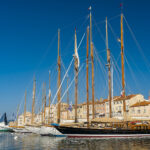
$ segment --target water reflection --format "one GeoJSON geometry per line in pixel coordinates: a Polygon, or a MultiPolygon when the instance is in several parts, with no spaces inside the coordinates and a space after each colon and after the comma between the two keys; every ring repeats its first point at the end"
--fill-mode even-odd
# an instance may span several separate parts
{"type": "Polygon", "coordinates": [[[31,134],[18,134],[4,133],[0,133],[0,149],[11,150],[21,149],[22,150],[40,150],[38,149],[47,150],[107,150],[150,150],[150,138],[146,138],[126,139],[106,139],[108,140],[102,139],[93,139],[89,140],[87,139],[83,140],[79,139],[56,138],[52,137],[44,137],[31,134]]]}

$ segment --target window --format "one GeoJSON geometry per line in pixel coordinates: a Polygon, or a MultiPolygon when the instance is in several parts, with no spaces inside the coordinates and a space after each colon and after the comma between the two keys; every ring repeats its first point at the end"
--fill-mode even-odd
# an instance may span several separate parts
{"type": "Polygon", "coordinates": [[[132,113],[135,113],[134,107],[132,110],[132,113]]]}
{"type": "Polygon", "coordinates": [[[139,115],[140,114],[140,110],[138,110],[139,115]]]}
{"type": "Polygon", "coordinates": [[[146,109],[144,109],[144,113],[146,113],[146,109]]]}
{"type": "Polygon", "coordinates": [[[121,106],[119,106],[119,111],[121,111],[121,106]]]}

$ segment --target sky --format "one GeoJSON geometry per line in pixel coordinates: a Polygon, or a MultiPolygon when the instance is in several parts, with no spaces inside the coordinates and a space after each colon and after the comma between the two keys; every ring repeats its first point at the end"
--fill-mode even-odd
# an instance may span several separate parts
{"type": "MultiPolygon", "coordinates": [[[[42,90],[42,83],[46,82],[46,90],[48,95],[48,91],[49,69],[51,73],[51,83],[52,99],[56,104],[57,78],[57,32],[60,27],[60,53],[62,61],[62,67],[61,78],[62,80],[68,67],[73,57],[74,49],[74,30],[77,29],[77,36],[78,46],[83,36],[83,40],[79,49],[79,56],[81,64],[81,70],[79,74],[79,86],[78,101],[80,103],[86,100],[86,78],[85,74],[86,70],[85,64],[86,56],[86,29],[89,24],[89,6],[92,6],[92,32],[95,54],[94,59],[95,83],[95,99],[107,98],[108,94],[107,75],[106,61],[105,34],[105,18],[107,15],[108,21],[108,31],[109,47],[111,51],[113,66],[113,95],[120,95],[121,89],[121,76],[120,69],[121,65],[120,52],[120,44],[117,40],[120,36],[120,16],[121,12],[120,3],[123,3],[124,24],[125,66],[126,94],[143,94],[146,100],[148,99],[150,88],[149,80],[150,72],[150,52],[149,48],[150,22],[150,9],[149,11],[150,0],[144,0],[140,1],[134,0],[55,0],[6,0],[4,1],[0,1],[0,115],[6,111],[10,117],[12,113],[16,113],[18,104],[20,107],[20,113],[23,113],[24,97],[25,90],[27,90],[27,110],[31,112],[33,81],[34,75],[36,79],[36,112],[40,109],[42,90]]],[[[69,90],[70,103],[74,103],[74,82],[69,90]]],[[[69,80],[70,85],[74,76],[74,68],[72,64],[68,72],[69,80]]],[[[66,90],[66,77],[62,86],[61,94],[63,94],[66,90]]],[[[89,75],[90,97],[91,100],[91,75],[89,75]]],[[[66,102],[66,94],[62,100],[61,101],[66,102]]],[[[89,70],[91,74],[91,67],[89,70]]]]}

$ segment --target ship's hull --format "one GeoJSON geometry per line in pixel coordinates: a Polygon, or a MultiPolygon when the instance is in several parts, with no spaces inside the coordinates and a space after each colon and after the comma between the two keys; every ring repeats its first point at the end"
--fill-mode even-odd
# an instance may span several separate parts
{"type": "Polygon", "coordinates": [[[12,132],[14,131],[10,128],[4,127],[0,127],[0,132],[12,132]]]}
{"type": "Polygon", "coordinates": [[[12,128],[10,128],[7,126],[0,126],[0,132],[13,132],[12,128]]]}
{"type": "Polygon", "coordinates": [[[150,137],[150,130],[147,129],[147,130],[142,129],[140,130],[121,129],[99,129],[83,128],[68,127],[62,126],[55,126],[56,129],[63,134],[70,138],[122,138],[120,137],[125,138],[142,137],[150,137]]]}
{"type": "Polygon", "coordinates": [[[42,126],[40,130],[40,135],[45,136],[61,136],[59,137],[63,136],[65,136],[54,127],[48,126],[42,126]]]}
{"type": "Polygon", "coordinates": [[[25,126],[26,130],[32,133],[36,134],[40,134],[40,131],[41,127],[39,126],[25,126]]]}
{"type": "Polygon", "coordinates": [[[150,134],[113,134],[115,135],[111,134],[67,134],[66,136],[69,138],[96,138],[105,139],[109,138],[107,139],[112,138],[139,138],[150,137],[150,134]]]}
{"type": "Polygon", "coordinates": [[[25,128],[13,128],[13,131],[17,133],[32,133],[30,131],[25,128]]]}

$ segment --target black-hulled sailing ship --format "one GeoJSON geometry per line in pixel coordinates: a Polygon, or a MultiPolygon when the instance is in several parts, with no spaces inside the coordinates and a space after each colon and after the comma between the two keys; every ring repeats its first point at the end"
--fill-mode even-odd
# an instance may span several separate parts
{"type": "MultiPolygon", "coordinates": [[[[87,93],[87,122],[81,123],[77,123],[77,100],[78,72],[78,62],[79,64],[77,57],[74,56],[75,62],[75,115],[75,125],[73,126],[69,125],[71,126],[59,125],[54,127],[63,134],[67,135],[68,137],[77,138],[101,138],[122,137],[143,137],[150,136],[150,125],[146,123],[134,124],[132,123],[132,119],[127,118],[126,114],[126,110],[125,97],[126,99],[125,90],[124,67],[124,54],[123,33],[123,14],[121,14],[121,40],[120,38],[121,44],[121,58],[122,80],[122,89],[123,109],[123,113],[124,119],[122,120],[117,119],[112,117],[112,108],[111,103],[112,105],[111,84],[111,59],[110,50],[108,46],[108,41],[107,20],[107,16],[106,19],[106,43],[107,59],[108,77],[108,84],[109,90],[108,94],[109,106],[109,118],[95,118],[94,107],[94,57],[93,52],[92,31],[92,19],[91,10],[90,13],[90,30],[88,26],[87,31],[87,50],[86,67],[87,85],[86,89],[87,93]],[[92,119],[93,120],[89,121],[89,96],[88,69],[89,59],[88,61],[89,55],[89,47],[90,49],[91,54],[92,74],[92,119]],[[89,39],[90,37],[90,45],[89,43],[89,39]],[[90,32],[90,36],[89,37],[89,32],[90,32]]],[[[76,40],[76,31],[75,34],[75,54],[77,53],[76,40]]]]}

